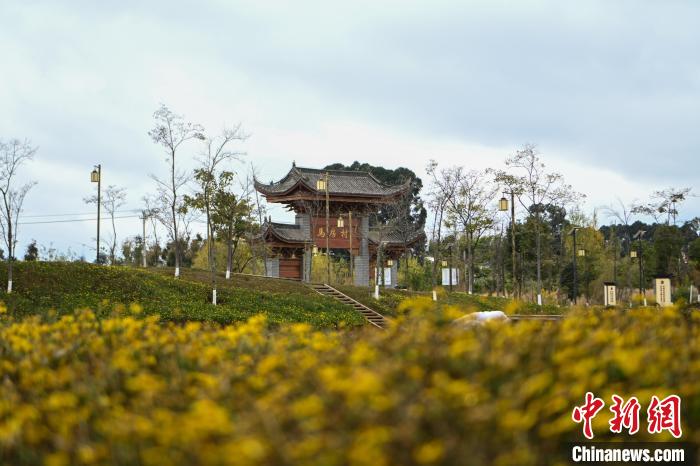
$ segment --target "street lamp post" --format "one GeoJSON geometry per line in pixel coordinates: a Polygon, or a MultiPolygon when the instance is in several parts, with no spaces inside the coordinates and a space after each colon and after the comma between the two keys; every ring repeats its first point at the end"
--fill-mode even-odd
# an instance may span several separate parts
{"type": "MultiPolygon", "coordinates": [[[[349,261],[350,275],[351,281],[354,285],[354,268],[353,245],[353,230],[352,211],[348,211],[349,233],[349,261]]],[[[344,220],[342,215],[339,215],[337,222],[338,228],[344,228],[344,220]]]]}
{"type": "Polygon", "coordinates": [[[584,266],[585,287],[584,292],[585,305],[587,306],[589,298],[588,294],[589,290],[589,280],[587,272],[587,263],[585,259],[586,253],[586,249],[578,249],[577,255],[582,258],[584,266]]]}
{"type": "Polygon", "coordinates": [[[517,286],[516,263],[516,252],[515,229],[515,204],[514,200],[515,194],[513,190],[509,192],[504,192],[504,197],[501,198],[499,202],[499,211],[508,211],[508,200],[505,196],[506,194],[510,194],[511,228],[511,234],[512,264],[513,290],[513,295],[516,296],[518,287],[517,286]]]}
{"type": "Polygon", "coordinates": [[[101,202],[101,164],[96,165],[91,173],[91,182],[97,183],[97,230],[96,247],[96,263],[100,263],[100,224],[101,202]]]}
{"type": "Polygon", "coordinates": [[[580,227],[574,227],[572,231],[573,241],[573,296],[574,304],[578,303],[577,302],[578,293],[577,274],[577,232],[580,227]]]}
{"type": "Polygon", "coordinates": [[[452,262],[453,258],[452,253],[452,245],[450,244],[448,248],[449,256],[449,265],[448,269],[449,281],[449,289],[451,293],[453,290],[452,269],[453,265],[452,262]]]}
{"type": "Polygon", "coordinates": [[[639,230],[634,236],[633,238],[638,240],[638,248],[637,255],[639,263],[639,279],[640,277],[639,286],[639,291],[642,298],[644,306],[647,306],[647,302],[646,297],[644,290],[644,279],[643,260],[642,241],[642,237],[647,232],[643,230],[639,230]]]}
{"type": "Polygon", "coordinates": [[[327,171],[317,182],[317,190],[325,191],[325,204],[326,224],[325,228],[326,246],[327,274],[327,284],[330,284],[331,267],[330,266],[330,250],[329,245],[330,223],[329,193],[329,174],[327,171]]]}

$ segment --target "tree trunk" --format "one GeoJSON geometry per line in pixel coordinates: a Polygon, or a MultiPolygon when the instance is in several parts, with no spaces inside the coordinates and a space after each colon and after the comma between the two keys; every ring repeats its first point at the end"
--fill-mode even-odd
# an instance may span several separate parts
{"type": "Polygon", "coordinates": [[[467,257],[469,273],[468,280],[468,290],[469,294],[473,294],[474,269],[473,245],[472,244],[473,239],[472,232],[468,230],[467,235],[467,257]]]}
{"type": "MultiPolygon", "coordinates": [[[[437,272],[441,255],[441,228],[442,224],[443,212],[442,206],[439,206],[439,220],[435,221],[434,219],[434,230],[437,223],[437,227],[436,252],[433,263],[432,284],[434,289],[437,283],[437,272]]],[[[436,219],[438,218],[436,214],[436,219]]]]}
{"type": "Polygon", "coordinates": [[[233,255],[232,252],[232,227],[230,227],[227,236],[227,262],[226,279],[229,280],[231,272],[233,255]]]}
{"type": "Polygon", "coordinates": [[[216,267],[214,255],[214,243],[215,239],[213,233],[210,216],[210,210],[208,196],[205,194],[206,210],[207,234],[208,256],[208,260],[210,271],[212,291],[212,304],[216,305],[217,292],[216,285],[216,267]]]}
{"type": "Polygon", "coordinates": [[[175,150],[172,148],[171,157],[171,177],[173,200],[172,198],[171,210],[173,225],[173,234],[175,246],[175,271],[174,276],[179,279],[180,271],[181,256],[178,232],[178,223],[176,215],[177,197],[177,190],[175,178],[175,150]]]}
{"type": "Polygon", "coordinates": [[[541,291],[542,293],[541,272],[541,245],[540,222],[539,211],[536,217],[536,254],[537,262],[536,266],[537,270],[537,304],[542,306],[542,298],[541,291]]]}
{"type": "Polygon", "coordinates": [[[8,227],[8,273],[7,292],[8,294],[12,292],[13,274],[13,254],[14,250],[13,246],[12,223],[12,219],[10,210],[8,208],[8,213],[7,217],[8,227]]]}
{"type": "Polygon", "coordinates": [[[111,220],[113,232],[113,239],[112,244],[110,250],[110,265],[114,265],[115,261],[115,253],[117,241],[116,232],[116,227],[115,223],[114,212],[112,212],[111,215],[111,220]]]}

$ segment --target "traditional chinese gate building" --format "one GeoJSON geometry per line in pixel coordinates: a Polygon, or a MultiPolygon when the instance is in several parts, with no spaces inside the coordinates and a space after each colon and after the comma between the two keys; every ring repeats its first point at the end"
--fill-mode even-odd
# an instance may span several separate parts
{"type": "Polygon", "coordinates": [[[265,198],[267,202],[284,204],[288,210],[295,212],[295,224],[273,222],[269,218],[262,227],[262,237],[271,253],[266,264],[267,276],[311,281],[312,252],[325,250],[327,240],[331,255],[353,254],[354,270],[352,274],[354,283],[359,286],[366,286],[374,282],[376,262],[380,245],[382,259],[393,264],[385,275],[390,278],[385,284],[393,286],[397,284],[396,259],[407,249],[426,237],[422,229],[413,228],[408,232],[384,227],[370,228],[370,217],[377,213],[382,205],[395,203],[411,189],[410,182],[398,185],[385,185],[369,172],[337,170],[325,170],[297,167],[294,163],[287,175],[278,181],[264,184],[255,179],[255,187],[265,198]],[[329,210],[328,228],[326,228],[326,202],[329,210]]]}

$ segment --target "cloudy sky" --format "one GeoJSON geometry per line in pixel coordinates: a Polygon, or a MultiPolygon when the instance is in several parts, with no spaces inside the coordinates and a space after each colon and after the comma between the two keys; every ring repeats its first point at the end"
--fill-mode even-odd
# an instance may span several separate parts
{"type": "MultiPolygon", "coordinates": [[[[504,158],[526,142],[537,143],[545,162],[587,196],[586,211],[621,198],[625,202],[646,198],[651,191],[670,186],[697,186],[700,156],[700,3],[693,1],[428,1],[280,2],[247,1],[166,1],[0,0],[0,138],[28,137],[41,149],[23,175],[39,182],[27,199],[25,222],[87,218],[92,209],[81,201],[95,190],[88,180],[93,164],[102,163],[104,183],[128,188],[128,209],[142,208],[140,198],[155,187],[148,174],[165,174],[164,154],[148,137],[153,112],[162,102],[213,132],[240,121],[252,137],[240,146],[265,180],[281,178],[292,164],[319,167],[334,162],[364,161],[389,167],[406,166],[423,175],[427,160],[434,157],[442,166],[501,167],[504,158]]],[[[20,230],[21,244],[33,237],[43,244],[93,257],[94,222],[24,224],[20,230]]],[[[138,234],[141,225],[135,219],[122,219],[119,224],[119,236],[138,234]]],[[[699,197],[685,204],[681,217],[700,216],[699,197]]],[[[192,157],[199,149],[194,142],[183,150],[183,159],[192,157]]],[[[285,218],[282,209],[272,208],[272,216],[285,218]]]]}

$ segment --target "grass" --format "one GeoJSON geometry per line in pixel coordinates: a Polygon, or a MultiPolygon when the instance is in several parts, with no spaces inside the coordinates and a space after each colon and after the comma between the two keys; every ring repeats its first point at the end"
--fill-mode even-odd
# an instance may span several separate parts
{"type": "MultiPolygon", "coordinates": [[[[233,274],[230,280],[226,280],[224,273],[219,272],[217,275],[217,288],[223,290],[235,288],[241,288],[251,290],[281,294],[282,293],[291,293],[315,298],[320,296],[315,291],[296,280],[276,279],[259,276],[240,274],[233,274]]],[[[180,274],[182,280],[195,282],[209,284],[211,279],[209,271],[199,269],[181,268],[180,274]]],[[[170,267],[161,267],[157,268],[149,268],[148,270],[163,276],[172,277],[174,273],[174,269],[170,267]]]]}
{"type": "MultiPolygon", "coordinates": [[[[487,311],[500,310],[508,313],[529,314],[559,314],[564,312],[563,308],[552,305],[545,305],[540,307],[533,303],[518,302],[514,305],[510,299],[492,296],[470,295],[464,292],[455,292],[449,293],[441,289],[437,294],[440,302],[466,309],[473,309],[477,311],[487,311]]],[[[432,292],[420,292],[390,289],[380,289],[380,300],[375,300],[371,290],[366,287],[344,286],[335,287],[354,299],[383,314],[389,316],[395,316],[398,305],[405,299],[419,297],[432,296],[432,292]]]]}
{"type": "MultiPolygon", "coordinates": [[[[505,310],[510,309],[513,313],[528,314],[558,314],[562,312],[562,308],[551,305],[547,305],[540,307],[533,303],[518,302],[514,307],[510,299],[493,296],[470,295],[464,292],[456,292],[448,293],[444,289],[439,292],[440,302],[466,309],[473,309],[479,311],[505,310]]],[[[390,317],[396,316],[398,306],[404,299],[425,296],[432,296],[431,292],[420,292],[392,289],[388,288],[380,290],[380,300],[375,300],[369,287],[347,286],[336,285],[335,288],[356,300],[384,315],[390,317]]],[[[232,280],[226,281],[223,273],[219,273],[217,280],[219,288],[233,287],[275,293],[296,293],[306,295],[312,298],[318,297],[317,293],[296,281],[269,278],[247,275],[234,275],[232,280]]],[[[195,269],[181,269],[181,279],[208,284],[210,281],[209,271],[195,269]]],[[[158,268],[152,270],[172,277],[173,268],[158,268]]]]}
{"type": "MultiPolygon", "coordinates": [[[[264,314],[272,325],[287,322],[306,322],[318,328],[361,325],[365,322],[358,313],[332,299],[321,296],[299,283],[255,277],[234,276],[231,281],[219,280],[218,305],[212,306],[207,272],[184,270],[182,279],[175,279],[165,270],[151,271],[117,266],[111,267],[80,263],[38,262],[17,262],[14,269],[13,292],[2,296],[11,314],[18,317],[35,314],[44,315],[54,311],[59,314],[67,314],[81,308],[92,308],[100,315],[110,314],[116,305],[138,303],[146,315],[158,314],[162,320],[181,322],[188,321],[206,321],[224,324],[245,320],[256,314],[264,314]]],[[[0,282],[6,282],[6,263],[0,266],[0,282]]]]}

